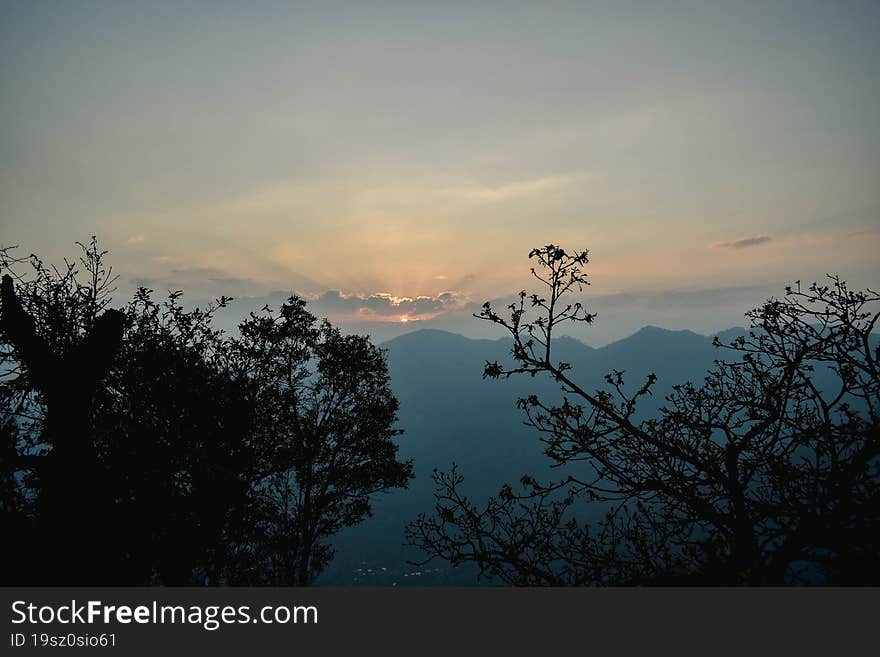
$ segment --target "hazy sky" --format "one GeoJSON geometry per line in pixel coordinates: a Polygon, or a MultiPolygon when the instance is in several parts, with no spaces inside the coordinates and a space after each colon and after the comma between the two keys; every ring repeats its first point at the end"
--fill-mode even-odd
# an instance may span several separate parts
{"type": "Polygon", "coordinates": [[[592,250],[592,294],[606,323],[593,342],[646,323],[711,330],[724,327],[786,282],[838,271],[856,284],[880,286],[880,7],[878,2],[453,2],[151,2],[0,2],[0,241],[55,259],[73,252],[73,242],[95,233],[109,250],[124,292],[143,281],[158,289],[183,286],[191,299],[220,294],[259,298],[277,290],[294,290],[314,298],[316,312],[373,328],[405,318],[468,332],[468,306],[526,286],[529,247],[549,242],[592,250]]]}

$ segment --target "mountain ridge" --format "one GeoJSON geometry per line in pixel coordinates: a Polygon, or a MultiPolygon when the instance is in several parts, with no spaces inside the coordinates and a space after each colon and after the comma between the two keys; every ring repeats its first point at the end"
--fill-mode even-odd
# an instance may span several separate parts
{"type": "MultiPolygon", "coordinates": [[[[594,346],[587,343],[578,337],[564,334],[557,336],[554,340],[575,342],[589,349],[599,351],[627,341],[638,336],[644,337],[662,335],[692,336],[710,340],[717,336],[726,339],[731,336],[747,333],[748,328],[739,326],[734,326],[707,334],[698,333],[689,329],[670,329],[648,324],[628,335],[600,346],[594,346]]],[[[379,347],[387,348],[406,339],[414,339],[414,336],[451,336],[478,343],[491,343],[506,342],[511,339],[505,335],[495,338],[470,337],[457,332],[434,328],[419,328],[414,330],[377,343],[379,347]]]]}
{"type": "MultiPolygon", "coordinates": [[[[442,329],[420,328],[379,344],[386,349],[392,388],[400,403],[398,426],[405,432],[398,439],[399,457],[413,460],[416,476],[408,489],[381,496],[374,502],[374,518],[341,532],[336,541],[337,556],[318,582],[327,585],[458,584],[474,583],[474,573],[442,565],[420,570],[407,565],[421,556],[402,546],[404,524],[433,508],[431,472],[435,469],[446,470],[455,462],[465,477],[465,492],[478,505],[489,496],[497,493],[502,483],[515,482],[526,472],[547,480],[560,474],[551,470],[537,435],[524,425],[515,400],[533,393],[551,402],[561,398],[558,384],[543,376],[491,380],[482,378],[485,361],[511,363],[510,338],[471,338],[442,329]]],[[[627,387],[639,387],[650,372],[658,375],[653,396],[643,400],[641,415],[653,414],[676,383],[701,381],[720,353],[709,337],[687,330],[677,331],[648,326],[620,340],[597,348],[570,337],[554,338],[554,358],[572,364],[571,375],[587,390],[605,386],[604,375],[613,370],[624,371],[627,387]]],[[[747,329],[735,328],[725,332],[743,332],[747,329]]]]}

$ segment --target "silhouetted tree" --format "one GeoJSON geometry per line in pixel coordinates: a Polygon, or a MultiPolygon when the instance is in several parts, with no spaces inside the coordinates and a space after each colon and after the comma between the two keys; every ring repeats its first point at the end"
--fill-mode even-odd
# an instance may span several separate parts
{"type": "Polygon", "coordinates": [[[257,474],[253,432],[254,416],[245,391],[228,365],[229,339],[211,325],[215,313],[229,301],[225,297],[204,309],[185,310],[179,303],[180,292],[172,292],[161,304],[153,300],[149,290],[139,289],[125,310],[127,328],[116,362],[101,390],[93,422],[93,436],[104,456],[110,488],[116,500],[116,533],[122,538],[119,553],[125,560],[125,580],[170,584],[216,584],[226,581],[236,538],[249,512],[250,487],[257,474]]]}
{"type": "Polygon", "coordinates": [[[576,382],[569,364],[554,359],[553,342],[561,324],[594,321],[582,305],[566,298],[586,285],[587,251],[571,254],[552,244],[529,253],[540,265],[531,272],[545,288],[541,294],[522,293],[505,318],[487,303],[478,317],[505,328],[513,338],[512,365],[486,362],[485,378],[548,375],[560,385],[563,401],[552,404],[533,395],[517,400],[527,424],[538,431],[552,464],[569,473],[547,484],[525,475],[518,490],[508,485],[480,508],[461,493],[463,477],[456,468],[436,475],[435,515],[422,515],[406,529],[408,542],[424,550],[427,560],[438,557],[454,563],[474,562],[482,574],[516,585],[698,584],[880,583],[880,383],[878,379],[880,352],[875,333],[880,295],[872,291],[854,291],[834,276],[827,285],[795,286],[750,313],[751,330],[724,346],[731,359],[718,360],[701,385],[677,384],[656,416],[639,420],[636,407],[656,386],[653,373],[638,387],[626,388],[622,371],[608,373],[604,389],[587,391],[576,382]],[[586,511],[599,507],[601,520],[589,522],[586,511]]]}
{"type": "MultiPolygon", "coordinates": [[[[122,311],[108,308],[115,279],[94,239],[82,248],[82,260],[58,270],[31,256],[31,277],[4,278],[0,353],[0,522],[15,535],[7,541],[13,556],[4,561],[4,583],[147,584],[308,583],[333,554],[323,542],[343,525],[357,523],[369,513],[369,495],[387,487],[407,484],[411,466],[396,461],[396,401],[389,391],[384,355],[364,338],[342,335],[326,323],[316,328],[301,299],[292,298],[277,317],[268,309],[243,323],[240,338],[232,338],[213,328],[214,314],[231,300],[223,297],[205,309],[184,310],[175,291],[163,302],[154,302],[151,291],[141,287],[122,311]],[[295,511],[279,516],[286,493],[281,481],[305,496],[295,511]],[[301,379],[282,379],[278,357],[295,368],[287,373],[301,379]]],[[[1,263],[7,271],[23,263],[4,250],[1,263]]]]}
{"type": "MultiPolygon", "coordinates": [[[[25,390],[35,395],[44,408],[41,442],[53,445],[38,458],[26,458],[27,466],[39,476],[40,486],[35,502],[40,521],[35,528],[35,541],[29,548],[30,556],[42,562],[42,572],[54,581],[65,584],[73,575],[89,580],[108,567],[107,556],[112,547],[106,522],[107,499],[102,490],[105,483],[89,424],[95,394],[113,361],[122,337],[124,318],[118,310],[107,309],[99,287],[89,288],[94,296],[78,299],[68,296],[68,306],[57,303],[58,297],[44,299],[46,312],[36,318],[25,309],[15,291],[12,277],[6,273],[2,279],[2,313],[0,327],[5,342],[11,349],[3,357],[14,355],[20,375],[17,379],[20,409],[26,402],[25,390]],[[71,535],[82,535],[82,540],[64,544],[63,551],[56,547],[71,535]]],[[[75,269],[68,265],[68,270],[57,277],[65,283],[65,289],[57,288],[52,292],[80,295],[88,289],[77,280],[75,269]]],[[[47,291],[48,270],[35,258],[34,264],[40,276],[30,288],[29,292],[47,291]]],[[[7,431],[14,436],[15,428],[4,418],[7,431]]]]}
{"type": "Polygon", "coordinates": [[[256,440],[265,447],[261,455],[262,477],[255,491],[259,522],[252,527],[248,556],[254,569],[242,575],[245,582],[310,585],[332,557],[333,551],[327,540],[345,526],[355,525],[371,514],[370,496],[395,487],[405,487],[412,476],[412,464],[397,461],[395,443],[398,402],[391,391],[384,353],[363,336],[343,335],[326,321],[318,323],[301,298],[291,297],[277,313],[266,308],[261,316],[253,314],[240,327],[240,337],[234,341],[234,355],[251,396],[249,402],[256,410],[256,440]]]}

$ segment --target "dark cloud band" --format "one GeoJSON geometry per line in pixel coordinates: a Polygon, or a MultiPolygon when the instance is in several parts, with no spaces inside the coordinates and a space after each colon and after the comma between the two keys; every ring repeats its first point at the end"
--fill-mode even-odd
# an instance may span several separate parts
{"type": "Polygon", "coordinates": [[[768,236],[754,236],[733,241],[718,243],[713,246],[720,248],[738,249],[747,248],[760,245],[769,242],[772,238],[768,236]]]}

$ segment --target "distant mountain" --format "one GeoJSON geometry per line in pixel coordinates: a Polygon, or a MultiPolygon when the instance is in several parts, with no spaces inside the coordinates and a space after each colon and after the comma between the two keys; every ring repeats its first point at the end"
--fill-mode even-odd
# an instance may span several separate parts
{"type": "MultiPolygon", "coordinates": [[[[405,432],[399,439],[401,457],[414,459],[416,477],[409,489],[388,494],[374,504],[374,518],[341,533],[336,540],[337,556],[319,580],[322,585],[461,584],[474,583],[474,573],[439,563],[423,568],[408,566],[406,562],[420,555],[402,548],[404,526],[420,512],[433,509],[431,472],[434,468],[447,469],[455,461],[466,478],[467,492],[476,503],[497,492],[503,482],[516,482],[523,473],[553,477],[536,434],[522,425],[522,417],[514,405],[517,398],[534,392],[549,399],[559,397],[559,388],[545,377],[515,377],[509,380],[483,380],[481,375],[485,361],[509,362],[510,340],[470,339],[453,333],[425,329],[406,334],[386,342],[392,386],[400,402],[400,426],[405,432]]],[[[571,338],[561,337],[555,345],[555,358],[571,363],[575,379],[589,390],[604,386],[604,374],[614,369],[624,371],[628,385],[638,386],[651,371],[659,376],[652,401],[643,410],[650,413],[660,406],[673,385],[687,381],[699,382],[721,354],[712,344],[712,338],[687,331],[672,331],[649,326],[624,339],[596,349],[571,338]]],[[[745,331],[741,329],[730,329],[721,335],[726,342],[745,331]]]]}

